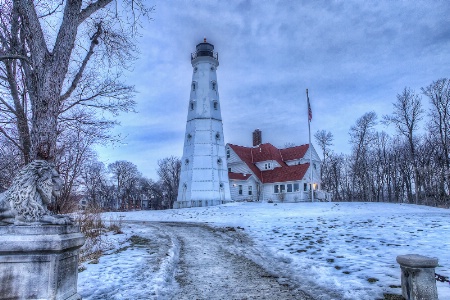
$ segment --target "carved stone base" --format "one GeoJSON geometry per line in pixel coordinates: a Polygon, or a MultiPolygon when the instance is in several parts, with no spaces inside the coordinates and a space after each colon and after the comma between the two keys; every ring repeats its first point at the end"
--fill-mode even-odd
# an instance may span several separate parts
{"type": "Polygon", "coordinates": [[[12,226],[0,226],[0,299],[36,299],[69,300],[82,299],[77,292],[78,265],[78,256],[79,248],[84,244],[85,238],[80,232],[79,226],[61,225],[12,226]]]}

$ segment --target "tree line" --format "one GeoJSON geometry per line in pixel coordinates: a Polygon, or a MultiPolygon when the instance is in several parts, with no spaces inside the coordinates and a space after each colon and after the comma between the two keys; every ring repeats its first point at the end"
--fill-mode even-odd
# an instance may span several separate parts
{"type": "Polygon", "coordinates": [[[407,87],[398,95],[393,103],[392,113],[379,118],[375,112],[368,112],[358,118],[349,131],[350,154],[337,153],[332,150],[333,134],[325,130],[319,130],[314,136],[323,156],[322,177],[322,188],[329,191],[332,195],[334,201],[346,201],[399,202],[422,204],[437,206],[450,206],[450,159],[449,155],[450,139],[450,79],[442,78],[423,88],[418,93],[407,87]],[[392,135],[376,129],[377,124],[383,124],[396,130],[392,135]],[[423,101],[429,101],[429,109],[425,110],[423,106],[423,101]]]}
{"type": "MultiPolygon", "coordinates": [[[[56,212],[65,213],[74,211],[88,205],[107,211],[122,211],[140,209],[151,209],[156,210],[172,208],[177,196],[181,162],[179,158],[172,156],[158,160],[157,180],[149,179],[142,175],[135,164],[124,160],[116,161],[107,165],[97,159],[97,155],[93,150],[78,148],[78,144],[71,144],[59,157],[55,164],[56,168],[59,172],[64,184],[61,196],[57,198],[52,209],[56,212]]],[[[24,163],[24,159],[13,145],[0,136],[0,193],[10,186],[14,177],[24,163]]]]}

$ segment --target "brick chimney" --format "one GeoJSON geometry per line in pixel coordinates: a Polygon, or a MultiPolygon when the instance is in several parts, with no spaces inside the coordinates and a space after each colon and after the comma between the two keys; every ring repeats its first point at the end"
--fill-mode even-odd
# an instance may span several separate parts
{"type": "Polygon", "coordinates": [[[257,146],[261,144],[262,142],[262,132],[258,129],[256,129],[253,133],[253,146],[257,146]]]}

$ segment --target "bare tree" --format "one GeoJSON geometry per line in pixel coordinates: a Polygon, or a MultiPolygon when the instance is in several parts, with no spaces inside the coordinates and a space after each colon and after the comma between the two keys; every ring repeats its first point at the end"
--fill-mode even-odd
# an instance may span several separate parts
{"type": "Polygon", "coordinates": [[[327,188],[326,184],[324,184],[323,179],[323,175],[325,171],[326,173],[327,163],[326,158],[330,152],[330,148],[333,144],[333,140],[334,138],[332,133],[328,131],[328,132],[324,130],[318,130],[314,135],[317,144],[318,144],[322,151],[323,157],[321,171],[321,175],[320,173],[322,183],[325,188],[327,188]]]}
{"type": "Polygon", "coordinates": [[[368,201],[368,194],[369,190],[368,185],[368,163],[367,159],[370,146],[375,137],[374,127],[376,123],[377,116],[375,112],[367,112],[357,120],[355,125],[350,128],[350,142],[352,145],[352,156],[353,160],[352,167],[353,174],[352,183],[352,201],[356,197],[360,197],[360,200],[368,201]]]}
{"type": "Polygon", "coordinates": [[[422,93],[429,98],[431,104],[430,113],[429,111],[430,120],[428,124],[428,128],[431,134],[435,137],[434,139],[438,142],[437,147],[433,147],[439,152],[438,157],[440,157],[445,167],[443,178],[441,193],[445,193],[445,188],[450,191],[450,185],[449,181],[450,173],[450,155],[449,151],[450,143],[450,80],[445,77],[434,82],[425,88],[422,88],[422,93]]]}
{"type": "Polygon", "coordinates": [[[166,208],[173,208],[173,202],[177,199],[181,168],[181,161],[179,158],[172,156],[165,158],[158,161],[158,168],[157,173],[160,178],[162,188],[164,197],[167,202],[166,208]]]}
{"type": "Polygon", "coordinates": [[[126,210],[130,208],[134,200],[131,195],[132,195],[135,185],[141,177],[142,177],[137,168],[133,163],[126,161],[117,161],[108,165],[108,170],[112,173],[117,189],[117,196],[118,198],[114,209],[119,209],[126,210]]]}
{"type": "Polygon", "coordinates": [[[421,104],[421,99],[419,95],[415,94],[415,92],[408,88],[404,88],[403,92],[397,95],[397,101],[393,103],[394,109],[393,114],[391,115],[384,116],[384,120],[386,124],[394,124],[399,133],[407,139],[409,147],[409,152],[414,173],[415,204],[418,204],[419,200],[419,195],[420,185],[419,176],[416,158],[415,139],[415,135],[419,127],[419,123],[423,116],[423,110],[421,104]]]}
{"type": "Polygon", "coordinates": [[[0,60],[2,64],[0,68],[0,132],[22,152],[25,162],[35,159],[55,160],[57,154],[58,124],[63,119],[70,118],[68,113],[80,107],[86,117],[91,109],[100,109],[113,113],[131,110],[134,102],[130,98],[133,88],[120,83],[120,72],[133,58],[134,46],[132,38],[138,20],[137,9],[142,14],[146,14],[150,11],[138,0],[124,1],[132,5],[130,9],[120,10],[135,15],[131,26],[126,26],[126,16],[120,16],[112,0],[83,1],[79,0],[62,2],[56,1],[37,1],[3,0],[0,15],[0,60]]]}

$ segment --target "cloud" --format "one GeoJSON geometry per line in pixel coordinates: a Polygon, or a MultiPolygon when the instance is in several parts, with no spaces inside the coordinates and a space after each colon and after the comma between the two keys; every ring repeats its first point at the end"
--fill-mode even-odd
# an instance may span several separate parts
{"type": "Polygon", "coordinates": [[[145,25],[139,43],[141,54],[133,72],[127,75],[127,82],[134,84],[139,92],[136,97],[139,113],[120,116],[122,126],[118,130],[128,135],[126,150],[114,149],[102,149],[99,156],[139,160],[138,168],[146,175],[156,179],[154,168],[157,159],[172,155],[181,156],[192,72],[190,54],[205,36],[214,45],[219,54],[218,82],[226,142],[244,145],[251,145],[251,132],[257,128],[263,130],[263,140],[282,147],[285,142],[308,143],[305,89],[309,89],[313,112],[312,133],[320,129],[329,130],[335,135],[335,152],[349,152],[348,130],[363,113],[373,110],[380,116],[390,113],[397,93],[407,85],[419,92],[420,88],[441,77],[448,77],[448,64],[450,56],[450,5],[445,1],[234,1],[175,1],[157,1],[153,21],[145,25]]]}

